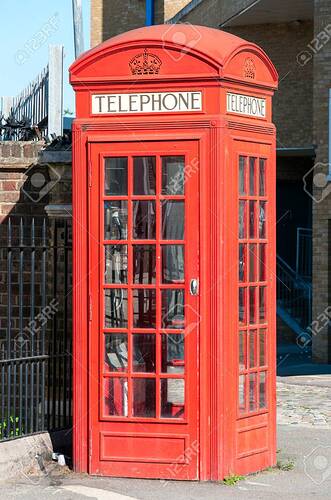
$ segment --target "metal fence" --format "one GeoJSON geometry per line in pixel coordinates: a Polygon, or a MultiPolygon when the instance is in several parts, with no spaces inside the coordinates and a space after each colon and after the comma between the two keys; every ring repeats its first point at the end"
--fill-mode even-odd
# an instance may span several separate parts
{"type": "Polygon", "coordinates": [[[70,220],[50,220],[43,217],[18,218],[10,217],[0,227],[0,288],[1,292],[0,321],[0,441],[47,430],[55,430],[69,427],[71,423],[72,366],[71,349],[71,261],[72,241],[70,220]]]}
{"type": "Polygon", "coordinates": [[[297,235],[296,258],[296,271],[297,275],[307,280],[311,281],[312,277],[312,228],[297,227],[297,235]]]}
{"type": "Polygon", "coordinates": [[[36,78],[16,97],[8,96],[2,96],[1,101],[0,128],[0,140],[29,140],[45,138],[54,138],[54,136],[61,136],[63,132],[63,46],[49,46],[49,63],[36,78]]]}

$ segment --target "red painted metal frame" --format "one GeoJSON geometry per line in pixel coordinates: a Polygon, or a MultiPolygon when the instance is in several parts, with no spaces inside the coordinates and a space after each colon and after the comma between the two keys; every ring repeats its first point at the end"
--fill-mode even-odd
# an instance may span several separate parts
{"type": "MultiPolygon", "coordinates": [[[[168,141],[169,154],[173,154],[171,141],[196,141],[199,145],[199,161],[200,293],[199,387],[199,480],[219,480],[232,473],[248,473],[273,465],[276,460],[275,391],[275,183],[275,129],[271,122],[271,97],[277,85],[277,75],[270,61],[259,47],[227,34],[206,28],[194,27],[194,33],[199,32],[202,38],[183,54],[180,47],[172,42],[168,25],[131,31],[113,39],[83,56],[71,67],[71,81],[77,93],[77,119],[74,124],[73,145],[74,291],[74,466],[77,471],[90,472],[89,458],[94,452],[89,443],[90,409],[97,394],[89,390],[90,338],[88,327],[90,256],[88,214],[91,208],[88,202],[89,171],[98,167],[88,161],[88,151],[93,143],[168,141]],[[268,167],[268,289],[267,307],[268,315],[268,411],[238,414],[239,343],[238,336],[238,158],[240,154],[266,158],[268,167]],[[92,93],[161,91],[198,90],[203,91],[203,111],[198,113],[125,116],[91,116],[90,103],[92,93]],[[267,115],[262,119],[236,115],[226,112],[226,95],[227,91],[266,98],[267,115]],[[127,64],[131,57],[146,47],[163,60],[159,75],[135,77],[128,74],[127,64]],[[253,60],[257,75],[253,79],[243,76],[243,69],[248,58],[253,60]]],[[[191,26],[182,26],[188,38],[192,37],[191,26]]],[[[135,477],[147,477],[144,471],[135,477]]],[[[120,468],[115,472],[121,476],[120,468]]]]}
{"type": "Polygon", "coordinates": [[[198,249],[199,235],[197,225],[188,222],[198,211],[198,173],[185,187],[185,195],[161,195],[161,157],[168,156],[171,147],[171,155],[184,156],[187,167],[199,156],[196,142],[188,141],[166,143],[146,140],[142,142],[110,143],[91,144],[91,165],[99,166],[92,171],[89,201],[91,217],[89,226],[90,270],[89,280],[93,307],[93,316],[91,321],[89,350],[90,394],[98,394],[97,405],[92,403],[90,410],[90,445],[95,450],[90,460],[90,472],[96,474],[120,475],[136,477],[138,468],[141,477],[158,477],[185,479],[198,479],[197,465],[198,453],[193,449],[197,440],[198,426],[197,412],[198,390],[197,369],[198,323],[194,317],[194,310],[198,310],[198,297],[189,295],[189,280],[191,276],[198,277],[198,249]],[[103,332],[128,332],[129,360],[132,352],[131,330],[137,333],[148,333],[154,330],[156,338],[157,370],[155,374],[135,373],[128,367],[129,417],[105,417],[102,410],[104,390],[99,386],[104,377],[117,378],[119,373],[104,374],[102,369],[104,354],[99,340],[103,332]],[[162,373],[160,368],[161,332],[176,333],[180,331],[161,327],[161,289],[183,289],[185,293],[186,320],[188,327],[192,324],[196,325],[194,329],[185,334],[185,375],[171,375],[162,373]],[[133,283],[131,263],[128,267],[129,272],[128,285],[103,285],[104,258],[102,249],[106,243],[128,245],[128,260],[132,263],[131,244],[156,244],[156,285],[140,284],[133,283]],[[138,448],[133,442],[152,439],[157,442],[160,449],[159,464],[154,457],[149,459],[145,457],[135,461],[133,457],[108,461],[98,459],[102,452],[106,454],[101,441],[106,442],[107,438],[115,441],[126,436],[132,443],[132,447],[138,448]],[[103,201],[109,199],[125,199],[128,203],[128,236],[126,240],[103,240],[103,201]],[[129,156],[128,169],[129,188],[128,195],[110,197],[102,195],[104,159],[110,156],[129,156]],[[185,379],[185,417],[178,419],[160,418],[160,379],[185,379]],[[128,291],[128,328],[103,328],[101,319],[104,313],[103,292],[107,288],[120,288],[128,291]],[[185,244],[185,284],[161,284],[160,254],[161,244],[185,244]],[[156,379],[156,418],[148,418],[131,416],[132,401],[130,397],[133,377],[156,379]],[[157,296],[156,329],[132,328],[132,289],[155,289],[157,296]],[[185,240],[164,240],[160,239],[161,225],[161,203],[164,199],[185,201],[185,240]],[[132,157],[145,155],[156,156],[156,165],[157,195],[133,195],[132,157]],[[156,200],[156,239],[132,239],[133,224],[131,202],[137,200],[156,200]],[[192,449],[191,458],[187,464],[182,463],[181,452],[171,458],[162,457],[161,450],[169,441],[168,451],[176,441],[185,442],[185,450],[192,449]]]}

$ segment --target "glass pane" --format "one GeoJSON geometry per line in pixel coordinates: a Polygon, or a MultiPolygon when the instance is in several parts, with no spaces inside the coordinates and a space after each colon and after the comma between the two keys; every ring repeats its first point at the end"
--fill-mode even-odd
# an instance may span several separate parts
{"type": "Polygon", "coordinates": [[[266,287],[260,287],[259,292],[259,318],[260,322],[265,322],[266,318],[266,287]]]}
{"type": "Polygon", "coordinates": [[[261,196],[265,196],[265,168],[266,160],[264,159],[260,159],[259,162],[259,195],[261,196]]]}
{"type": "Polygon", "coordinates": [[[184,283],[184,245],[162,245],[162,283],[184,283]]]}
{"type": "Polygon", "coordinates": [[[240,375],[239,378],[239,412],[241,413],[245,413],[246,409],[245,398],[245,382],[247,377],[244,375],[240,375]]]}
{"type": "Polygon", "coordinates": [[[255,195],[256,193],[256,177],[255,172],[256,158],[250,157],[249,160],[249,194],[251,195],[255,195]]]}
{"type": "Polygon", "coordinates": [[[150,284],[155,283],[156,277],[156,249],[155,245],[133,245],[133,282],[143,284],[150,284]]]}
{"type": "Polygon", "coordinates": [[[185,406],[185,400],[184,379],[161,379],[161,417],[166,418],[184,418],[185,406]]]}
{"type": "Polygon", "coordinates": [[[133,416],[146,417],[156,417],[156,380],[148,378],[134,378],[132,390],[133,390],[133,416]]]}
{"type": "Polygon", "coordinates": [[[172,201],[168,200],[162,202],[162,239],[169,240],[184,240],[184,201],[172,201]]]}
{"type": "Polygon", "coordinates": [[[141,200],[133,202],[133,239],[155,239],[156,231],[156,220],[155,205],[155,201],[146,201],[141,200]]]}
{"type": "Polygon", "coordinates": [[[128,383],[126,378],[104,378],[104,414],[107,416],[128,416],[128,383]]]}
{"type": "Polygon", "coordinates": [[[105,196],[123,195],[127,195],[128,191],[127,184],[127,171],[128,159],[125,157],[116,157],[112,158],[105,158],[105,196]]]}
{"type": "Polygon", "coordinates": [[[247,316],[246,299],[246,288],[239,288],[239,323],[242,325],[246,324],[247,320],[247,316]]]}
{"type": "Polygon", "coordinates": [[[125,284],[127,283],[127,271],[128,267],[127,256],[127,245],[105,245],[105,284],[112,284],[116,283],[125,284]]]}
{"type": "Polygon", "coordinates": [[[257,409],[257,373],[252,373],[250,374],[249,375],[249,410],[252,411],[256,411],[257,409]]]}
{"type": "Polygon", "coordinates": [[[246,202],[242,200],[239,203],[239,238],[242,239],[246,238],[247,236],[246,214],[246,202]]]}
{"type": "Polygon", "coordinates": [[[184,334],[162,334],[162,362],[161,371],[164,373],[184,373],[184,334]]]}
{"type": "Polygon", "coordinates": [[[256,322],[256,287],[250,287],[249,290],[249,305],[250,317],[250,321],[249,319],[250,324],[255,324],[256,322]]]}
{"type": "Polygon", "coordinates": [[[245,170],[246,162],[246,157],[242,156],[240,156],[239,159],[239,194],[241,195],[245,195],[246,193],[246,187],[245,178],[246,168],[245,170]]]}
{"type": "Polygon", "coordinates": [[[260,377],[259,396],[259,408],[261,409],[266,408],[267,404],[266,389],[266,372],[260,372],[260,377]]]}
{"type": "Polygon", "coordinates": [[[127,290],[123,289],[104,289],[105,297],[105,328],[127,328],[127,290]]]}
{"type": "Polygon", "coordinates": [[[107,201],[104,204],[104,236],[106,240],[120,240],[127,239],[127,222],[128,218],[127,205],[127,201],[117,200],[107,201]]]}
{"type": "Polygon", "coordinates": [[[256,281],[257,277],[257,271],[256,267],[257,259],[257,245],[255,244],[250,244],[249,247],[249,281],[253,282],[256,281]]]}
{"type": "Polygon", "coordinates": [[[251,330],[249,333],[249,354],[250,364],[250,368],[253,368],[257,366],[257,349],[256,344],[257,334],[256,330],[251,330]]]}
{"type": "Polygon", "coordinates": [[[259,237],[261,238],[265,238],[266,236],[266,202],[260,202],[259,211],[259,237]]]}
{"type": "Polygon", "coordinates": [[[127,371],[128,361],[128,347],[127,334],[123,333],[115,334],[105,334],[105,365],[106,371],[119,372],[117,371],[123,372],[127,371]]]}
{"type": "Polygon", "coordinates": [[[155,372],[156,366],[156,339],[155,335],[151,334],[133,334],[133,368],[132,368],[134,372],[155,372]]]}
{"type": "Polygon", "coordinates": [[[246,245],[244,244],[239,244],[239,280],[240,282],[244,282],[246,279],[246,245]]]}
{"type": "Polygon", "coordinates": [[[266,244],[261,244],[260,247],[260,257],[259,255],[260,263],[260,281],[265,281],[266,279],[266,244]]]}
{"type": "Polygon", "coordinates": [[[133,191],[134,195],[155,195],[156,177],[156,161],[155,157],[145,156],[147,157],[134,157],[133,161],[134,177],[134,186],[133,191]]]}
{"type": "Polygon", "coordinates": [[[259,365],[261,366],[265,366],[266,362],[265,355],[265,338],[266,340],[265,334],[266,330],[265,329],[261,329],[260,331],[259,340],[259,365]]]}
{"type": "Polygon", "coordinates": [[[167,195],[184,195],[184,156],[170,156],[168,157],[162,157],[162,194],[167,195]]]}
{"type": "Polygon", "coordinates": [[[139,289],[133,290],[133,326],[140,328],[156,328],[156,292],[153,288],[152,290],[146,289],[139,289]]]}
{"type": "Polygon", "coordinates": [[[184,304],[184,289],[178,289],[174,290],[172,289],[170,290],[162,290],[162,328],[181,329],[185,329],[184,304]]]}
{"type": "Polygon", "coordinates": [[[251,238],[255,238],[256,236],[256,223],[255,216],[256,206],[256,202],[251,200],[249,202],[249,237],[251,238]]]}
{"type": "Polygon", "coordinates": [[[239,335],[239,370],[241,371],[246,369],[247,367],[247,359],[246,336],[246,332],[240,330],[239,335]]]}

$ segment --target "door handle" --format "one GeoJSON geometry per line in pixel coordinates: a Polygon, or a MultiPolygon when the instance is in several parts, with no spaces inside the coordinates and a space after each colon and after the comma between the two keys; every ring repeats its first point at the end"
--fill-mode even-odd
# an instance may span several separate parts
{"type": "Polygon", "coordinates": [[[194,296],[198,295],[199,283],[198,279],[196,278],[194,278],[190,280],[190,294],[194,296]]]}

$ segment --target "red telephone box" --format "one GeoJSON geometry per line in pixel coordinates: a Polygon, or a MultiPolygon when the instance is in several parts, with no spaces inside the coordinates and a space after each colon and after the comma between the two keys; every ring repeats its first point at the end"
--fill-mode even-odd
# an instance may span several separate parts
{"type": "Polygon", "coordinates": [[[277,72],[268,57],[259,47],[222,31],[196,26],[180,25],[181,40],[175,40],[173,25],[162,25],[134,30],[117,36],[84,54],[71,67],[71,82],[76,92],[77,114],[73,129],[74,315],[74,469],[100,475],[152,478],[218,480],[228,475],[254,472],[276,463],[275,409],[275,128],[272,122],[272,95],[277,86],[277,72]]]}

